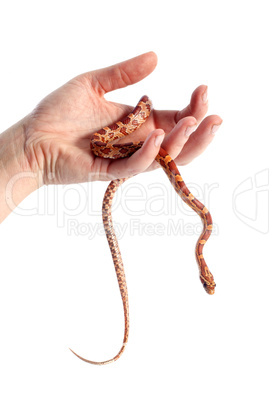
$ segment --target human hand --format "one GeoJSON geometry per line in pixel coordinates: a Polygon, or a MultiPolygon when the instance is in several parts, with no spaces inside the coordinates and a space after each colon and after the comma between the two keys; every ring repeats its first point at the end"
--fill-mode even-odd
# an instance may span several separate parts
{"type": "Polygon", "coordinates": [[[119,120],[130,112],[134,107],[111,102],[106,100],[104,96],[107,92],[133,84],[141,80],[153,71],[157,63],[157,57],[152,51],[113,66],[79,75],[43,99],[27,118],[25,125],[25,152],[32,171],[41,173],[42,184],[60,184],[75,183],[96,180],[111,180],[116,178],[127,177],[148,170],[154,169],[157,165],[154,161],[161,145],[171,156],[178,165],[187,164],[202,152],[214,137],[212,130],[216,129],[222,122],[221,118],[215,115],[204,118],[208,108],[206,94],[208,88],[202,84],[193,92],[190,103],[186,108],[180,111],[162,111],[154,110],[146,123],[139,129],[131,135],[131,141],[145,141],[143,147],[129,158],[117,160],[103,159],[94,156],[90,149],[90,138],[91,134],[101,128],[119,120]],[[155,145],[155,137],[159,137],[158,145],[155,145]],[[191,136],[187,135],[192,132],[191,136]]]}

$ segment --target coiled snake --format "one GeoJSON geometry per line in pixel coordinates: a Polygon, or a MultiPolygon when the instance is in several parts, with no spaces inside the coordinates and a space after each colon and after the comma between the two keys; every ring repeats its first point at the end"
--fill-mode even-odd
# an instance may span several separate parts
{"type": "MultiPolygon", "coordinates": [[[[115,159],[128,157],[143,145],[142,140],[136,143],[130,142],[122,144],[116,144],[115,141],[125,136],[130,134],[141,126],[148,118],[152,109],[152,104],[150,100],[147,96],[143,96],[138,103],[132,112],[120,121],[103,128],[92,135],[90,144],[93,152],[96,156],[115,159]]],[[[210,214],[206,207],[194,197],[188,189],[179,172],[175,163],[163,148],[161,148],[155,160],[161,165],[175,190],[185,203],[191,207],[201,218],[203,223],[203,230],[197,242],[195,250],[196,258],[199,267],[200,279],[204,288],[208,294],[214,294],[215,286],[214,278],[207,266],[203,256],[203,248],[211,233],[212,229],[212,219],[210,214]]],[[[77,357],[88,363],[99,365],[104,365],[115,361],[120,357],[124,350],[128,340],[129,328],[129,317],[128,294],[124,269],[121,255],[113,226],[111,211],[112,200],[117,190],[128,178],[124,178],[111,181],[104,195],[102,211],[103,222],[115,269],[120,290],[123,305],[125,325],[123,344],[117,355],[111,359],[106,361],[100,362],[91,361],[83,358],[70,349],[77,357]]]]}

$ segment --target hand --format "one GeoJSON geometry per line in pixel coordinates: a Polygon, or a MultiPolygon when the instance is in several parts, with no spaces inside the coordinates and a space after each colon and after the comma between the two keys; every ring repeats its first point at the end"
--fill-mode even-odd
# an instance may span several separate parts
{"type": "Polygon", "coordinates": [[[189,105],[181,111],[153,111],[148,121],[141,128],[131,135],[131,141],[138,140],[145,140],[142,148],[129,158],[117,160],[103,159],[94,156],[90,149],[90,137],[93,132],[120,119],[129,113],[135,105],[131,106],[119,104],[107,101],[104,96],[107,92],[133,84],[141,80],[153,71],[157,63],[157,57],[152,51],[110,67],[86,73],[76,77],[43,99],[28,117],[25,126],[25,152],[32,171],[41,171],[43,184],[61,184],[83,182],[93,180],[111,180],[116,178],[127,177],[144,171],[153,169],[158,165],[154,160],[159,150],[160,144],[175,160],[178,165],[186,164],[201,153],[213,139],[212,128],[217,128],[223,121],[217,116],[209,116],[203,120],[208,108],[206,96],[207,87],[203,85],[199,86],[193,93],[189,105]],[[160,141],[155,143],[156,136],[160,141]],[[195,129],[192,135],[187,135],[195,129]]]}
{"type": "Polygon", "coordinates": [[[213,131],[223,122],[219,116],[204,117],[207,111],[206,86],[199,86],[193,93],[189,105],[181,111],[153,111],[147,122],[141,128],[131,135],[131,140],[143,140],[145,145],[129,158],[117,160],[103,159],[94,156],[90,149],[90,137],[93,132],[122,118],[132,110],[133,106],[123,105],[107,101],[104,96],[107,92],[133,84],[141,80],[151,73],[157,64],[157,57],[152,51],[129,60],[110,67],[83,74],[73,79],[43,99],[34,111],[0,135],[0,222],[28,195],[44,184],[59,184],[78,183],[93,180],[109,180],[129,176],[158,167],[158,164],[154,161],[161,145],[179,165],[188,163],[201,153],[213,139],[213,131]],[[186,135],[192,132],[191,136],[186,135]]]}

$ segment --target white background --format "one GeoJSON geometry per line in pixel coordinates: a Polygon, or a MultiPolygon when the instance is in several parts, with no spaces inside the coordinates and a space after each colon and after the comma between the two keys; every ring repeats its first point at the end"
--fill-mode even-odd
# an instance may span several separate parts
{"type": "MultiPolygon", "coordinates": [[[[213,142],[203,155],[181,170],[184,179],[211,211],[217,230],[206,246],[205,256],[217,282],[216,294],[208,297],[200,284],[194,253],[197,234],[191,233],[200,219],[181,206],[165,176],[160,170],[133,178],[120,194],[113,217],[128,229],[120,241],[129,287],[131,325],[129,343],[123,357],[114,364],[101,367],[89,365],[79,360],[69,351],[70,347],[87,358],[101,360],[111,358],[120,348],[123,335],[123,313],[116,279],[105,237],[98,232],[92,240],[84,232],[87,225],[101,225],[100,207],[106,183],[98,183],[44,188],[28,197],[1,225],[0,308],[0,398],[5,402],[21,400],[38,401],[144,401],[161,399],[176,401],[273,401],[273,301],[274,272],[273,261],[273,218],[270,212],[273,170],[272,152],[273,146],[273,14],[271,1],[203,1],[133,2],[118,0],[114,2],[94,1],[7,1],[0,9],[0,94],[1,132],[29,113],[44,96],[80,73],[113,64],[153,49],[159,57],[158,67],[153,74],[140,83],[109,95],[109,99],[134,105],[143,94],[149,94],[157,109],[179,109],[185,107],[193,90],[202,83],[209,86],[210,114],[219,114],[224,121],[213,142]],[[160,188],[164,189],[167,207],[162,214],[154,216],[146,201],[160,195],[160,188]],[[166,234],[169,224],[180,221],[190,225],[190,232],[166,234]],[[164,234],[141,232],[141,222],[147,228],[159,223],[164,225],[164,234]],[[78,225],[78,232],[69,231],[71,220],[78,225]],[[132,231],[132,221],[137,219],[140,225],[132,231]],[[207,197],[205,192],[209,185],[213,189],[207,197]]],[[[155,208],[163,205],[161,199],[155,208]]]]}

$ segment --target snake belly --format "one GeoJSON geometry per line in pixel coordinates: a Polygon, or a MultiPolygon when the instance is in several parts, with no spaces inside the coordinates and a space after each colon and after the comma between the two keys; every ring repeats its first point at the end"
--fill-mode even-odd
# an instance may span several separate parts
{"type": "MultiPolygon", "coordinates": [[[[149,116],[152,110],[152,102],[147,96],[143,96],[131,113],[126,116],[122,120],[105,127],[92,134],[90,142],[91,149],[95,155],[99,157],[115,159],[128,157],[135,152],[143,145],[143,141],[117,144],[118,140],[132,133],[145,123],[149,116]]],[[[200,279],[205,290],[210,295],[214,294],[216,284],[212,275],[208,268],[203,255],[203,247],[210,236],[212,231],[212,218],[210,213],[204,205],[194,197],[185,184],[175,163],[168,153],[161,147],[155,159],[163,169],[173,187],[182,200],[199,215],[203,223],[203,229],[195,248],[195,254],[199,269],[200,279]]],[[[125,326],[123,344],[116,356],[108,360],[100,362],[91,361],[80,356],[70,349],[77,357],[86,362],[97,365],[104,365],[115,361],[120,357],[124,350],[128,340],[129,330],[129,313],[128,294],[125,274],[121,254],[113,225],[111,211],[112,201],[117,190],[128,178],[124,178],[111,181],[104,195],[102,210],[103,224],[114,264],[123,305],[125,326]]]]}

